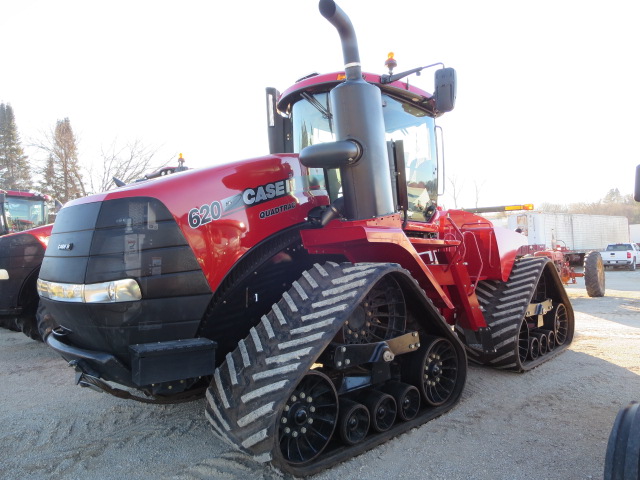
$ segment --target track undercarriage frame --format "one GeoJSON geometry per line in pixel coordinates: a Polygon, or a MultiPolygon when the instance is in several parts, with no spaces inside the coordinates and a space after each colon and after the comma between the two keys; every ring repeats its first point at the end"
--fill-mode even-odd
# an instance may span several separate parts
{"type": "Polygon", "coordinates": [[[554,356],[568,346],[573,335],[573,313],[554,266],[542,257],[516,262],[506,281],[499,279],[487,280],[469,273],[470,259],[477,258],[476,265],[482,265],[480,247],[473,250],[462,246],[479,245],[473,234],[460,232],[457,238],[411,238],[401,229],[398,215],[366,221],[335,222],[322,229],[302,230],[303,245],[311,254],[343,256],[353,263],[319,265],[302,276],[218,369],[208,393],[207,415],[219,435],[258,460],[272,461],[283,470],[299,475],[309,475],[364,451],[441,414],[454,407],[465,383],[467,354],[474,361],[517,371],[525,371],[554,356]],[[264,358],[266,365],[286,363],[272,371],[297,374],[266,386],[255,382],[269,373],[250,372],[249,357],[263,355],[269,342],[276,348],[302,348],[264,358]],[[395,294],[386,294],[382,314],[370,310],[372,291],[393,277],[395,294]],[[315,388],[329,397],[330,411],[316,415],[304,401],[315,388]],[[250,398],[282,389],[276,397],[246,409],[231,399],[250,398]],[[384,318],[385,333],[371,336],[370,318],[384,318]],[[304,422],[319,420],[324,414],[331,425],[324,430],[310,430],[304,422]],[[258,429],[247,433],[234,427],[261,417],[258,429]],[[394,308],[404,311],[405,321],[391,321],[394,308]],[[305,308],[325,308],[330,314],[302,313],[305,308]],[[300,340],[292,332],[314,333],[300,340]],[[309,317],[318,320],[318,328],[306,323],[309,317]],[[493,285],[501,294],[487,295],[493,285]],[[330,280],[332,288],[320,284],[330,280]],[[539,348],[545,342],[545,353],[539,348]]]}

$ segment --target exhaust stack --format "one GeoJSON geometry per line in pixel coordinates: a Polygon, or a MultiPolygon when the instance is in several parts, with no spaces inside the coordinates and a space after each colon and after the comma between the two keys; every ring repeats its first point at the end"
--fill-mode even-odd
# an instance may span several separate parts
{"type": "Polygon", "coordinates": [[[338,31],[341,40],[345,67],[346,81],[353,81],[361,79],[361,68],[357,40],[353,26],[349,18],[339,6],[337,6],[333,0],[320,0],[319,7],[320,12],[338,31]]]}
{"type": "Polygon", "coordinates": [[[347,15],[333,0],[320,0],[319,7],[321,13],[337,30],[341,40],[344,59],[346,80],[330,92],[330,101],[337,141],[333,143],[308,146],[300,154],[301,163],[309,167],[340,168],[344,201],[344,208],[341,214],[349,220],[362,220],[394,213],[394,202],[386,141],[380,88],[363,81],[357,41],[354,29],[347,15]]]}

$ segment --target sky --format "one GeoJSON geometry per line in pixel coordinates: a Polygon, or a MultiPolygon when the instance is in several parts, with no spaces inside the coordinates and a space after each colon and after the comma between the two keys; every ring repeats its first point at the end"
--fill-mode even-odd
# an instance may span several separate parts
{"type": "MultiPolygon", "coordinates": [[[[439,202],[450,208],[526,203],[564,204],[599,201],[612,187],[632,194],[635,168],[640,162],[640,58],[637,51],[640,46],[640,3],[636,0],[440,1],[428,0],[342,0],[337,2],[349,16],[356,30],[364,72],[385,73],[384,60],[392,50],[398,63],[397,72],[437,62],[456,68],[458,83],[456,109],[437,120],[445,132],[445,194],[439,202]]],[[[101,150],[137,140],[157,152],[157,159],[170,160],[183,153],[189,167],[203,167],[268,154],[264,87],[275,87],[282,91],[306,74],[342,70],[342,54],[336,30],[318,13],[317,0],[290,0],[217,2],[200,0],[170,1],[0,0],[0,30],[3,40],[0,73],[0,102],[12,104],[20,137],[33,164],[44,155],[28,146],[37,143],[54,128],[57,120],[68,117],[79,140],[80,160],[86,165],[101,163],[101,150]]],[[[409,81],[432,92],[433,70],[409,81]]]]}

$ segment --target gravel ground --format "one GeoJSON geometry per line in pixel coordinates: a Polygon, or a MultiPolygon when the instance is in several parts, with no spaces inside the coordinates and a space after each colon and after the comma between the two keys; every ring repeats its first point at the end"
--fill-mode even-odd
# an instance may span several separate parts
{"type": "MultiPolygon", "coordinates": [[[[513,374],[470,365],[467,384],[461,401],[452,411],[377,448],[311,478],[318,479],[473,479],[477,480],[518,479],[602,479],[606,443],[617,412],[631,400],[640,400],[640,272],[607,271],[607,295],[602,298],[588,298],[582,279],[567,288],[576,312],[576,336],[568,351],[526,374],[513,374]]],[[[256,464],[216,439],[204,417],[204,400],[169,407],[140,404],[73,386],[74,373],[55,352],[19,333],[0,329],[0,479],[198,479],[221,478],[264,479],[291,478],[271,468],[256,464]]]]}

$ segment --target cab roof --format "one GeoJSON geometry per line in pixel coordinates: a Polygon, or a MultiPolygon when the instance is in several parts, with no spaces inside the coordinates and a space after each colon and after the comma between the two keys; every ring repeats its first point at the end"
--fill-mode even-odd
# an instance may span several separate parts
{"type": "MultiPolygon", "coordinates": [[[[299,80],[292,86],[285,90],[281,95],[277,105],[279,111],[286,114],[290,113],[292,105],[298,101],[301,97],[301,92],[316,93],[320,93],[327,92],[345,80],[345,72],[335,72],[327,74],[312,74],[299,80]]],[[[435,109],[435,100],[433,95],[403,81],[398,81],[386,84],[381,83],[381,76],[376,74],[367,73],[363,73],[364,80],[379,87],[382,92],[400,100],[407,101],[420,106],[433,116],[438,116],[435,109]]]]}

